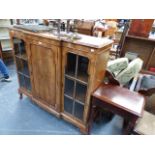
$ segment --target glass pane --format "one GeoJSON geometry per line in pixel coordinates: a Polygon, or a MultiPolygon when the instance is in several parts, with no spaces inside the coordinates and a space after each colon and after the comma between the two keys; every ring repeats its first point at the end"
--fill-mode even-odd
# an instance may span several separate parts
{"type": "Polygon", "coordinates": [[[25,81],[25,86],[27,90],[31,91],[31,85],[30,78],[25,77],[24,79],[25,81]]]}
{"type": "Polygon", "coordinates": [[[71,53],[68,53],[67,56],[67,62],[65,72],[66,74],[74,77],[75,75],[76,59],[76,55],[71,53]]]}
{"type": "Polygon", "coordinates": [[[23,60],[22,59],[23,65],[23,70],[22,71],[24,74],[29,76],[29,75],[28,62],[27,62],[23,60]]]}
{"type": "Polygon", "coordinates": [[[25,83],[24,76],[20,74],[18,74],[20,87],[24,87],[25,89],[25,83]]]}
{"type": "Polygon", "coordinates": [[[17,58],[16,57],[17,70],[21,72],[22,72],[22,65],[23,67],[21,59],[17,58]]]}
{"type": "Polygon", "coordinates": [[[84,103],[85,103],[85,101],[87,90],[87,86],[84,85],[77,82],[76,89],[76,95],[75,96],[76,100],[78,100],[84,103]]]}
{"type": "Polygon", "coordinates": [[[72,114],[73,106],[73,100],[70,99],[66,97],[64,97],[64,111],[69,113],[72,114]]]}
{"type": "Polygon", "coordinates": [[[87,82],[88,82],[88,72],[87,74],[88,70],[88,67],[89,59],[85,57],[81,56],[79,56],[78,63],[78,71],[77,78],[82,81],[87,82]]]}
{"type": "Polygon", "coordinates": [[[18,71],[28,76],[29,76],[28,64],[27,61],[17,58],[16,57],[17,69],[18,71]]]}
{"type": "Polygon", "coordinates": [[[74,116],[80,119],[80,120],[84,120],[83,119],[84,105],[79,104],[81,103],[75,102],[74,116]]]}
{"type": "Polygon", "coordinates": [[[65,78],[65,91],[64,92],[65,94],[70,96],[73,97],[74,83],[74,81],[67,78],[65,78]]]}
{"type": "Polygon", "coordinates": [[[25,45],[24,41],[20,39],[14,38],[13,40],[14,46],[15,54],[20,54],[21,55],[26,53],[25,46],[25,45]]]}

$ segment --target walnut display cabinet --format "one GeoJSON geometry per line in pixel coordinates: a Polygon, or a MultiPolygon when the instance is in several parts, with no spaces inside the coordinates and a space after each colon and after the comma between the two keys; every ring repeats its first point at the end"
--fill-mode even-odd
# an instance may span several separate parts
{"type": "Polygon", "coordinates": [[[102,39],[84,35],[80,35],[81,39],[74,41],[63,38],[59,38],[47,32],[36,33],[15,28],[11,28],[10,33],[14,55],[14,59],[15,59],[19,83],[19,92],[21,99],[23,94],[24,94],[31,98],[32,101],[47,111],[70,122],[79,128],[80,128],[81,132],[86,133],[87,131],[87,123],[89,112],[90,104],[90,100],[91,94],[103,80],[106,67],[109,56],[110,49],[112,45],[112,41],[108,39],[102,39]]]}
{"type": "Polygon", "coordinates": [[[110,47],[112,46],[107,46],[103,48],[99,49],[97,49],[89,47],[76,45],[69,43],[65,43],[63,44],[62,59],[62,79],[63,83],[62,92],[62,114],[63,118],[80,128],[81,132],[86,133],[87,133],[87,122],[89,113],[90,101],[91,94],[103,80],[106,67],[109,55],[110,47]]]}

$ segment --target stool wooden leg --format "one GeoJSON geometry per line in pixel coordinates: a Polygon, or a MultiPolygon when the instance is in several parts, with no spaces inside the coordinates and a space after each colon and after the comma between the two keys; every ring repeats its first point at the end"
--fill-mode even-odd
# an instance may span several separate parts
{"type": "Polygon", "coordinates": [[[136,123],[137,118],[133,118],[133,119],[126,121],[128,120],[124,120],[123,127],[123,133],[124,135],[128,135],[132,133],[133,130],[136,123]]]}
{"type": "Polygon", "coordinates": [[[93,105],[91,105],[90,110],[90,112],[88,124],[88,134],[90,134],[90,131],[92,127],[94,115],[94,109],[93,105]]]}

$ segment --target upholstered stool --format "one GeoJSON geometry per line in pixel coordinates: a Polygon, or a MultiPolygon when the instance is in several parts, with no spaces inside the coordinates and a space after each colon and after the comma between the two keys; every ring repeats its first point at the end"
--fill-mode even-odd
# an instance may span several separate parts
{"type": "Polygon", "coordinates": [[[145,99],[144,96],[136,92],[133,92],[125,88],[119,86],[107,84],[101,84],[92,95],[90,109],[90,115],[88,125],[88,133],[90,133],[90,131],[93,121],[95,110],[101,108],[109,111],[115,114],[122,116],[124,119],[123,130],[123,134],[130,134],[133,130],[135,126],[136,122],[139,117],[142,117],[145,103],[145,99]]]}
{"type": "Polygon", "coordinates": [[[155,115],[152,114],[146,111],[144,111],[144,113],[141,119],[140,117],[137,121],[137,123],[134,129],[134,133],[142,135],[155,135],[155,115]]]}

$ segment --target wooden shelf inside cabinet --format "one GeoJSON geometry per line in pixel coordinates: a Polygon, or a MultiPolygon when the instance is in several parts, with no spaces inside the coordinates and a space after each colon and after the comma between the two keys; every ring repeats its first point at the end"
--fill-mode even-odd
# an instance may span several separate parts
{"type": "Polygon", "coordinates": [[[15,54],[15,58],[16,57],[20,59],[24,59],[22,60],[28,61],[28,59],[26,53],[22,53],[24,54],[15,54]]]}
{"type": "Polygon", "coordinates": [[[26,74],[23,72],[18,71],[18,73],[30,79],[30,76],[27,74],[26,74]]]}
{"type": "Polygon", "coordinates": [[[79,73],[77,76],[77,80],[78,80],[83,83],[87,84],[88,82],[88,75],[85,73],[79,73]]]}
{"type": "Polygon", "coordinates": [[[78,95],[77,94],[76,99],[72,99],[74,98],[70,96],[69,95],[64,93],[64,96],[69,99],[73,100],[80,103],[81,105],[85,105],[83,104],[85,103],[80,101],[82,97],[83,99],[84,95],[80,95],[82,96],[78,95]]]}
{"type": "Polygon", "coordinates": [[[70,74],[65,74],[65,78],[66,77],[69,79],[77,81],[80,83],[84,84],[82,85],[87,85],[89,83],[87,82],[86,82],[83,80],[80,79],[87,79],[83,77],[84,78],[75,78],[74,76],[70,76],[70,74]]]}
{"type": "Polygon", "coordinates": [[[66,71],[65,75],[72,78],[75,78],[75,73],[72,71],[66,71]]]}
{"type": "Polygon", "coordinates": [[[82,95],[75,98],[77,99],[72,99],[74,98],[66,94],[64,94],[65,97],[69,99],[73,100],[80,103],[82,105],[84,105],[84,102],[82,102],[79,100],[83,97],[81,97],[82,95]]]}
{"type": "Polygon", "coordinates": [[[74,99],[70,96],[64,93],[64,96],[72,100],[74,99]]]}
{"type": "Polygon", "coordinates": [[[28,77],[29,79],[30,77],[28,69],[24,68],[20,71],[18,69],[18,72],[28,77]]]}

